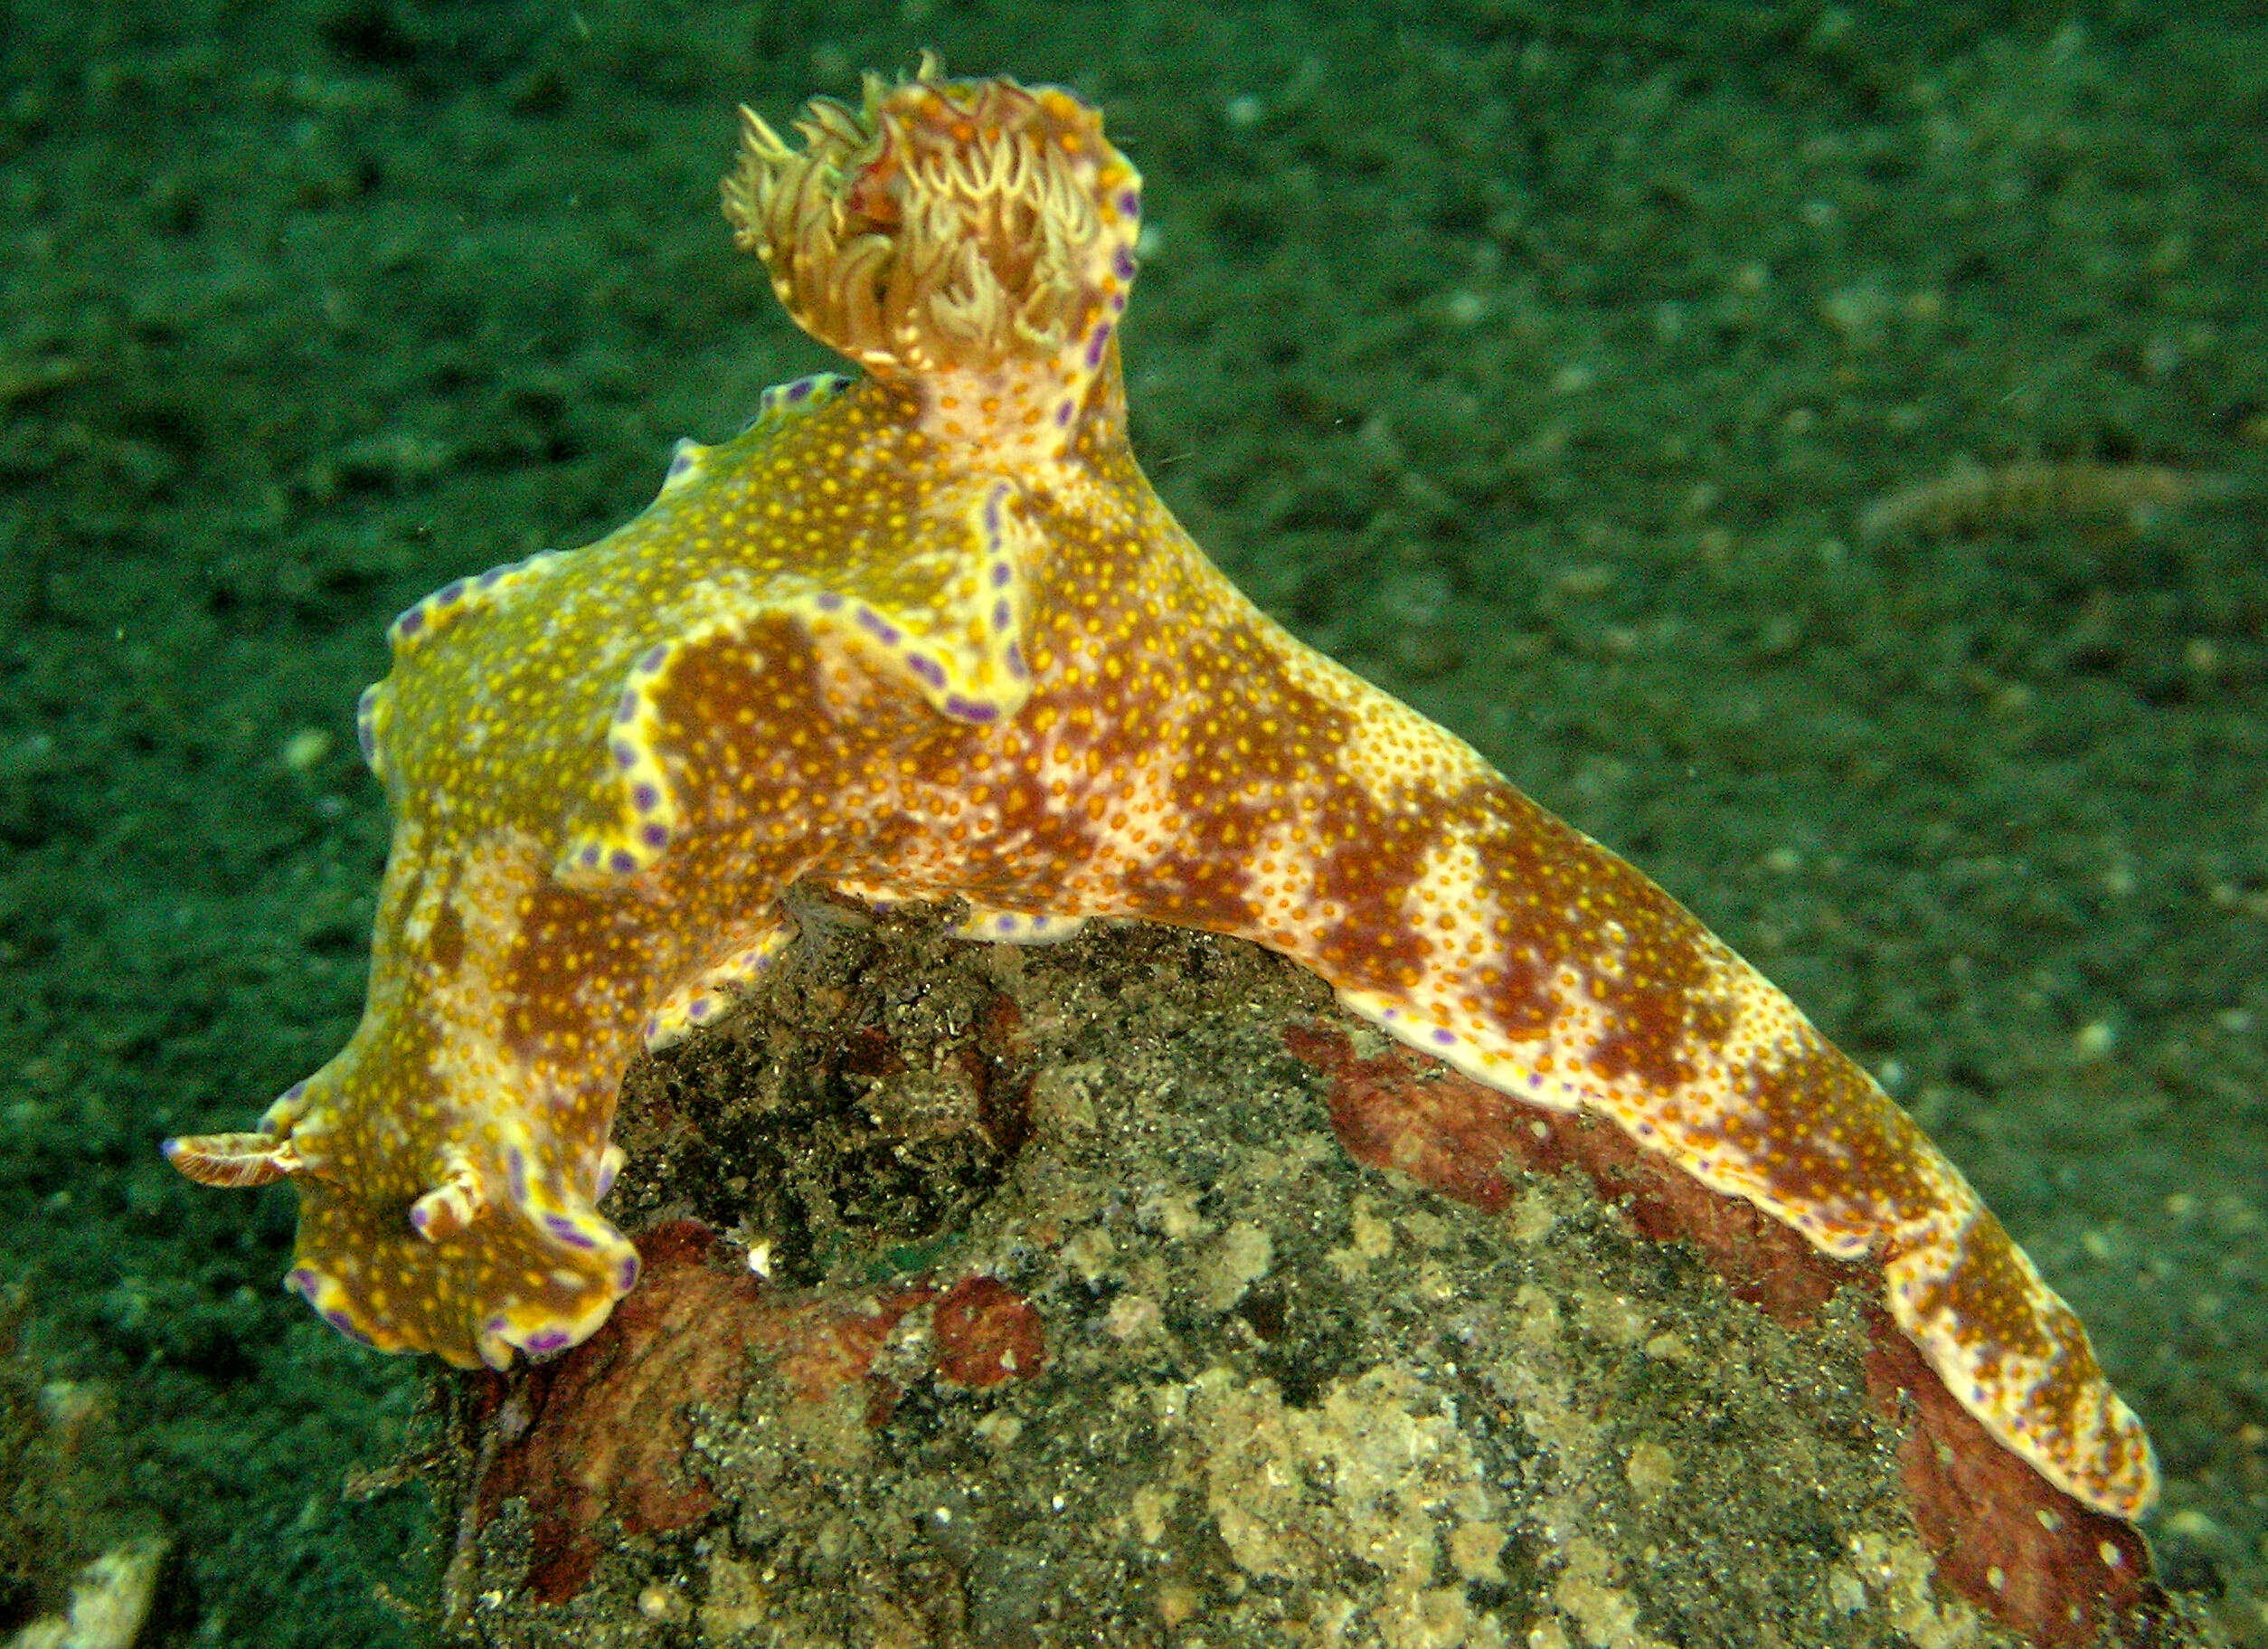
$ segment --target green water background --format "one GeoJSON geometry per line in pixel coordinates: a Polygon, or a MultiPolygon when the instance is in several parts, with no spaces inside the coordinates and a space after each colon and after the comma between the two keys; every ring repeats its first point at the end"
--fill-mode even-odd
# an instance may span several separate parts
{"type": "Polygon", "coordinates": [[[766,384],[828,364],[780,317],[715,211],[740,100],[774,118],[934,44],[953,70],[1059,81],[1096,100],[1146,177],[1151,235],[1125,342],[1137,443],[1161,490],[1232,574],[1283,621],[1470,739],[1535,796],[1640,864],[1771,974],[1920,1115],[2079,1310],[2164,1452],[2169,1492],[2153,1530],[2169,1578],[2209,1593],[2239,1642],[2268,1641],[2268,24],[2242,7],[1691,4],[454,5],[335,1],[1,7],[0,192],[0,1264],[28,1290],[30,1352],[110,1406],[128,1464],[115,1501],[177,1539],[164,1641],[270,1646],[413,1642],[372,1589],[420,1590],[431,1521],[415,1488],[342,1502],[341,1474],[397,1450],[422,1371],[347,1346],[278,1291],[293,1220],[288,1191],[223,1195],[179,1182],[155,1154],[165,1133],[239,1127],[339,1046],[357,1014],[385,820],[351,734],[354,694],[384,670],[383,621],[451,575],[598,535],[651,496],[673,438],[731,433],[766,384]],[[1869,502],[1959,467],[2043,459],[2227,478],[2246,490],[2173,511],[1983,520],[1963,535],[1865,537],[1869,502]]]}

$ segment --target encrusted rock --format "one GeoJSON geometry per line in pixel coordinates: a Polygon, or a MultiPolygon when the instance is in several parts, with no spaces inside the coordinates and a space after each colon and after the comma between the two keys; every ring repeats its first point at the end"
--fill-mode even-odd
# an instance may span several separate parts
{"type": "Polygon", "coordinates": [[[1248,945],[1135,926],[1030,951],[954,942],[933,914],[843,912],[788,956],[730,1021],[633,1070],[619,1135],[631,1154],[607,1211],[640,1238],[646,1278],[591,1343],[523,1376],[458,1376],[462,1530],[447,1603],[458,1641],[515,1645],[1363,1644],[1375,1646],[2135,1644],[2205,1642],[2166,1609],[2138,1534],[2064,1499],[1967,1418],[1878,1310],[1859,1268],[1833,1265],[1749,1210],[1617,1151],[1612,1130],[1530,1112],[1375,1038],[1301,970],[1248,945]]]}

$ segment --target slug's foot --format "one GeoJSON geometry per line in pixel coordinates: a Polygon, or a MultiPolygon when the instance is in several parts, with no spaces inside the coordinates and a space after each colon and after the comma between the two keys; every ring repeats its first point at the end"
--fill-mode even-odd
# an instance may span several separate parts
{"type": "Polygon", "coordinates": [[[646,1019],[642,1032],[648,1051],[659,1051],[723,1016],[734,991],[748,989],[793,941],[796,930],[782,919],[759,932],[743,934],[742,943],[726,959],[705,969],[696,978],[670,995],[646,1019]]]}
{"type": "Polygon", "coordinates": [[[1077,935],[1087,925],[1088,917],[1001,911],[969,902],[968,915],[951,931],[952,936],[965,940],[1033,945],[1062,943],[1077,935]]]}

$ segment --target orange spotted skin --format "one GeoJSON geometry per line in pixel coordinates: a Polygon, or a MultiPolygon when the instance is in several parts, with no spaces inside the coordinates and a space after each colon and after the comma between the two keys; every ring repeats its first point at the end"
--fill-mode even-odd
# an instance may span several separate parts
{"type": "Polygon", "coordinates": [[[751,116],[725,211],[797,320],[865,368],[863,377],[782,386],[744,434],[711,450],[682,446],[655,505],[598,544],[451,584],[396,621],[394,670],[364,699],[363,735],[396,815],[364,1019],[345,1049],[247,1133],[169,1142],[176,1166],[213,1184],[292,1178],[303,1198],[293,1285],[342,1330],[378,1346],[499,1367],[585,1339],[636,1280],[635,1251],[595,1209],[619,1157],[607,1142],[620,1073],[636,1050],[697,1026],[790,938],[781,895],[799,878],[875,900],[965,898],[969,937],[1044,941],[1093,917],[1141,918],[1251,938],[1314,968],[1356,1011],[1491,1085],[1544,1107],[1596,1110],[1707,1185],[1753,1202],[1829,1252],[1882,1261],[1891,1311],[1964,1403],[2040,1472],[2088,1504],[2130,1517],[2150,1503],[2156,1475],[2142,1428],[2108,1386],[2079,1324],[1920,1130],[1781,995],[1640,873],[1535,806],[1459,740],[1290,637],[1225,582],[1148,487],[1127,443],[1116,332],[1133,275],[1139,179],[1068,93],[939,79],[931,65],[904,85],[869,84],[863,108],[814,104],[793,151],[751,116]]]}

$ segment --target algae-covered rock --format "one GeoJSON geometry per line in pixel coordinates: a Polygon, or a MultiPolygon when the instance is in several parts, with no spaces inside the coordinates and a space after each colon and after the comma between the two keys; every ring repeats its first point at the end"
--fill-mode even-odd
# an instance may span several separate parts
{"type": "Polygon", "coordinates": [[[444,1600],[453,1638],[498,1645],[1486,1645],[2000,1644],[2205,1642],[2163,1606],[2139,1535],[2064,1500],[1966,1420],[1848,1277],[1766,1241],[1744,1206],[1657,1182],[1603,1131],[1508,1105],[1343,1017],[1314,978],[1255,947],[1150,927],[1101,929],[1054,948],[964,944],[937,912],[886,915],[812,901],[798,912],[805,936],[729,1022],[632,1071],[617,1133],[630,1157],[607,1211],[640,1237],[647,1276],[600,1336],[558,1360],[513,1377],[456,1376],[458,1543],[444,1600]]]}

